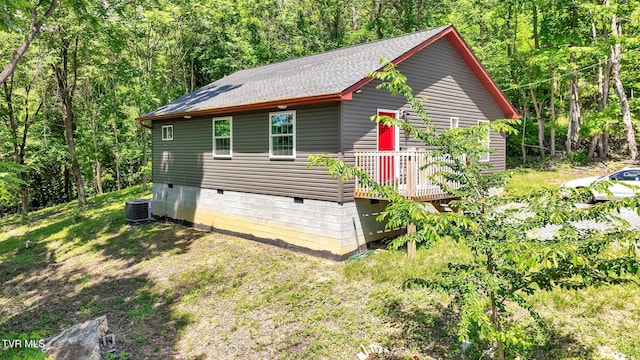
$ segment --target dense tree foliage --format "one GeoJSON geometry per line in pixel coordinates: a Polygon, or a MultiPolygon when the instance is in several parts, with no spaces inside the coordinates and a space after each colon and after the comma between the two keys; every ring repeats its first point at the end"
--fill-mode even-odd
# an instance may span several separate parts
{"type": "Polygon", "coordinates": [[[150,168],[146,161],[150,141],[148,131],[136,125],[135,118],[160,105],[237,70],[442,25],[454,24],[523,117],[522,136],[509,137],[509,154],[544,155],[566,149],[568,129],[572,129],[570,150],[603,157],[620,154],[627,158],[635,156],[633,145],[640,103],[634,95],[638,93],[640,8],[637,2],[614,0],[507,1],[487,0],[261,0],[245,0],[65,1],[8,0],[0,3],[0,53],[3,69],[12,64],[0,89],[0,161],[7,176],[0,177],[0,211],[33,208],[116,189],[146,180],[150,168]]]}

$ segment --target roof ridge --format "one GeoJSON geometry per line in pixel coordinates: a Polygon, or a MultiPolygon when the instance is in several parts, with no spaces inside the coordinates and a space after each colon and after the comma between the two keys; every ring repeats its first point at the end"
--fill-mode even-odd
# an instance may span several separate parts
{"type": "Polygon", "coordinates": [[[452,23],[445,25],[428,29],[425,29],[390,37],[347,46],[319,52],[314,54],[310,54],[279,61],[247,68],[239,70],[214,81],[213,83],[226,77],[236,73],[243,72],[247,70],[253,70],[262,68],[278,64],[282,64],[288,62],[326,54],[339,51],[373,44],[385,41],[398,39],[417,34],[437,30],[441,30],[437,32],[439,32],[449,27],[453,27],[452,23]]]}

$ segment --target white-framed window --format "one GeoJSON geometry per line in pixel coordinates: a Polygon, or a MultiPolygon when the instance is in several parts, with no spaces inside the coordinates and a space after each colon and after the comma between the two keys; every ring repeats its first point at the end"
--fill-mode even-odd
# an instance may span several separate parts
{"type": "Polygon", "coordinates": [[[232,117],[213,118],[213,157],[220,158],[231,158],[233,154],[232,121],[232,117]]]}
{"type": "Polygon", "coordinates": [[[459,118],[457,117],[450,117],[450,129],[454,129],[459,127],[459,118]]]}
{"type": "MultiPolygon", "coordinates": [[[[490,147],[490,127],[488,126],[487,125],[485,137],[482,144],[486,144],[487,152],[484,156],[480,158],[481,163],[482,162],[486,162],[490,161],[490,151],[489,153],[490,147]]],[[[485,124],[489,125],[490,122],[487,120],[479,120],[477,125],[481,125],[485,124]]]]}
{"type": "Polygon", "coordinates": [[[295,159],[296,153],[296,111],[284,111],[282,112],[275,112],[269,113],[269,154],[270,158],[279,159],[295,159]]]}
{"type": "Polygon", "coordinates": [[[162,140],[164,141],[168,141],[173,140],[173,125],[163,125],[162,128],[162,140]]]}

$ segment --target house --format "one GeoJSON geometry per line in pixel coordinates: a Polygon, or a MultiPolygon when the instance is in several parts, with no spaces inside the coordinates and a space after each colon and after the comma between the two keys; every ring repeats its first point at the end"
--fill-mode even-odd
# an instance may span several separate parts
{"type": "MultiPolygon", "coordinates": [[[[517,117],[515,110],[472,53],[453,26],[445,26],[393,38],[349,47],[236,72],[138,118],[141,125],[152,128],[153,148],[153,212],[155,216],[170,218],[191,225],[238,235],[331,258],[344,258],[352,253],[363,243],[396,235],[374,219],[385,206],[385,199],[373,199],[353,181],[344,183],[330,177],[325,168],[307,168],[307,159],[310,154],[327,153],[342,159],[348,164],[363,166],[377,181],[395,184],[399,190],[416,199],[431,201],[446,197],[420,174],[415,159],[422,159],[426,153],[419,142],[407,138],[396,129],[378,125],[370,120],[372,115],[405,116],[408,121],[421,123],[403,99],[390,96],[387,91],[376,89],[377,81],[366,77],[366,73],[380,69],[380,59],[391,59],[407,78],[415,93],[428,98],[426,108],[437,127],[443,130],[453,126],[469,126],[496,119],[517,117]]],[[[485,158],[498,169],[505,169],[505,138],[499,133],[490,133],[489,146],[496,150],[485,158]]]]}

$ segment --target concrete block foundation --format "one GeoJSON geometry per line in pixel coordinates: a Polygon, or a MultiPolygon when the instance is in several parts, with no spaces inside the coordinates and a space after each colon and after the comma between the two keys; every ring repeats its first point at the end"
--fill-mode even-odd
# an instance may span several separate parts
{"type": "Polygon", "coordinates": [[[292,197],[277,196],[198,188],[187,186],[153,183],[153,215],[157,217],[165,217],[198,227],[228,233],[325,257],[343,259],[358,250],[358,244],[362,246],[368,242],[396,236],[404,232],[402,229],[387,230],[383,223],[376,222],[376,218],[388,203],[384,201],[374,202],[368,199],[360,199],[342,204],[334,202],[305,199],[300,200],[292,197]]]}

